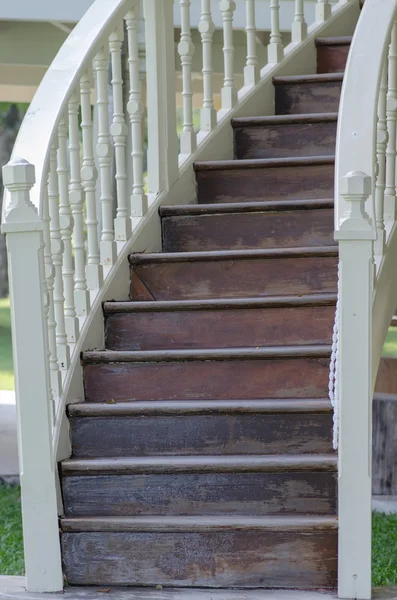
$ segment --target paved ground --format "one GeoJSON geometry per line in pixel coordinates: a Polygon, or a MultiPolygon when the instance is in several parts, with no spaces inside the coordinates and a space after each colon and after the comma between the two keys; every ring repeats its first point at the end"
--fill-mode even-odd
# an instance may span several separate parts
{"type": "Polygon", "coordinates": [[[16,423],[16,416],[15,397],[14,392],[8,392],[0,391],[0,478],[13,476],[17,475],[19,471],[18,466],[17,446],[16,423]]]}
{"type": "MultiPolygon", "coordinates": [[[[336,595],[318,592],[273,590],[266,591],[252,590],[208,590],[164,589],[160,590],[145,588],[128,589],[124,588],[67,588],[62,596],[58,594],[35,594],[27,593],[24,589],[24,577],[0,577],[0,600],[61,600],[105,600],[153,600],[183,600],[187,598],[191,600],[336,600],[336,595]]],[[[373,600],[397,600],[397,588],[378,588],[373,591],[373,600]]]]}

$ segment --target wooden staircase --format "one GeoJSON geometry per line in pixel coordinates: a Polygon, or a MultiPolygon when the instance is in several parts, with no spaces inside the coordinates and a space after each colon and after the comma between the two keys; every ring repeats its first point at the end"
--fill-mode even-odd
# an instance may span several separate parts
{"type": "Polygon", "coordinates": [[[64,570],[68,583],[78,585],[175,586],[265,588],[335,588],[337,573],[337,458],[332,449],[332,412],[328,397],[328,375],[337,286],[338,249],[333,240],[334,149],[339,98],[350,38],[317,39],[318,74],[275,78],[275,116],[234,119],[235,160],[195,164],[198,205],[161,207],[163,238],[163,253],[130,255],[130,302],[105,302],[106,350],[83,353],[85,402],[69,406],[73,455],[61,465],[65,514],[61,521],[64,570]]]}

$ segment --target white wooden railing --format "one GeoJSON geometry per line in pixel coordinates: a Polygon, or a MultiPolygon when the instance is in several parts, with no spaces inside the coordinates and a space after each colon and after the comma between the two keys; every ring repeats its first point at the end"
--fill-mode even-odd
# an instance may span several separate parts
{"type": "Polygon", "coordinates": [[[255,22],[256,0],[245,0],[247,49],[243,88],[238,90],[235,81],[233,19],[237,4],[232,0],[201,0],[201,16],[198,27],[202,43],[202,101],[200,131],[194,129],[192,115],[192,43],[189,0],[180,0],[181,38],[178,46],[183,80],[183,118],[179,153],[176,124],[175,63],[173,0],[144,0],[146,47],[145,69],[138,35],[139,0],[96,0],[66,41],[43,80],[22,125],[10,163],[4,169],[5,194],[2,229],[7,238],[9,260],[26,572],[28,591],[54,591],[63,589],[57,516],[62,510],[57,478],[57,462],[71,454],[65,410],[66,404],[84,399],[79,352],[91,348],[103,348],[102,302],[108,298],[127,299],[128,278],[127,255],[130,251],[159,250],[161,242],[158,208],[161,203],[195,202],[193,160],[232,157],[230,117],[273,112],[273,74],[311,73],[315,71],[315,35],[350,34],[358,17],[358,0],[342,0],[332,8],[327,0],[318,0],[314,23],[305,23],[305,0],[296,0],[291,32],[293,42],[284,48],[279,26],[280,0],[269,1],[271,28],[267,65],[259,64],[255,22]],[[212,76],[212,45],[215,13],[223,19],[224,79],[219,112],[215,110],[212,76]],[[147,123],[147,179],[144,165],[145,123],[147,123]]]}
{"type": "Polygon", "coordinates": [[[343,85],[337,136],[335,194],[335,236],[339,243],[340,258],[337,357],[337,392],[335,401],[339,401],[339,596],[343,598],[371,599],[371,499],[372,399],[376,375],[386,332],[397,303],[396,162],[397,91],[397,0],[366,0],[353,40],[343,85]]]}

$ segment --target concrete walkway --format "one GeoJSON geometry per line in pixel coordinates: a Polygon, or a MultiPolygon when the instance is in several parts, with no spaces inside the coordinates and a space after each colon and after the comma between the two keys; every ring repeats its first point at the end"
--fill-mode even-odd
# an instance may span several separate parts
{"type": "MultiPolygon", "coordinates": [[[[0,600],[61,600],[101,600],[105,599],[110,600],[335,600],[337,595],[313,591],[259,590],[189,589],[165,589],[157,590],[153,588],[98,588],[86,587],[76,588],[72,587],[66,588],[64,594],[37,594],[27,593],[24,589],[24,578],[20,577],[0,577],[0,600]]],[[[378,588],[373,591],[373,600],[397,600],[397,588],[378,588]]]]}
{"type": "Polygon", "coordinates": [[[0,480],[4,478],[6,481],[17,476],[19,471],[18,464],[17,443],[16,418],[15,393],[7,391],[0,391],[0,480]]]}

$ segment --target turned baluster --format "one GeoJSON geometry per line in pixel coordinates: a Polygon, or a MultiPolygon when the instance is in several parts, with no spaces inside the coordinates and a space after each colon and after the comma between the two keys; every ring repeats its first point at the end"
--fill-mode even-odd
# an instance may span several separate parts
{"type": "Polygon", "coordinates": [[[212,55],[213,35],[215,30],[215,26],[212,20],[211,13],[211,0],[202,0],[201,5],[201,16],[198,27],[201,36],[202,48],[202,58],[203,90],[203,105],[200,115],[200,132],[198,136],[199,142],[209,132],[213,130],[216,125],[217,121],[216,111],[214,107],[213,92],[213,66],[212,55]]]}
{"type": "Polygon", "coordinates": [[[257,54],[256,35],[255,10],[255,0],[246,0],[246,25],[247,47],[247,51],[246,64],[244,70],[244,85],[250,87],[254,86],[259,79],[259,70],[257,54]]]}
{"type": "Polygon", "coordinates": [[[307,23],[305,22],[304,11],[304,0],[295,0],[295,9],[294,20],[292,24],[291,33],[291,38],[292,42],[301,42],[306,39],[307,35],[307,23]]]}
{"type": "Polygon", "coordinates": [[[190,19],[190,0],[180,0],[181,18],[181,31],[180,42],[178,46],[178,52],[181,60],[182,76],[183,121],[183,128],[180,137],[180,163],[185,160],[195,151],[197,144],[196,135],[193,124],[193,111],[192,68],[192,61],[194,53],[194,46],[192,42],[190,19]]]}
{"type": "Polygon", "coordinates": [[[220,4],[219,4],[222,15],[223,27],[223,44],[224,66],[224,84],[221,91],[222,105],[222,110],[221,115],[234,107],[237,103],[237,91],[234,80],[234,56],[233,33],[233,18],[236,7],[234,0],[221,0],[220,4]]]}
{"type": "Polygon", "coordinates": [[[280,27],[280,5],[279,0],[270,0],[270,9],[271,25],[270,42],[268,46],[268,63],[278,63],[283,59],[284,55],[284,49],[281,36],[280,27]]]}

